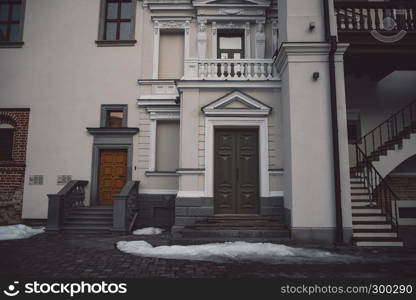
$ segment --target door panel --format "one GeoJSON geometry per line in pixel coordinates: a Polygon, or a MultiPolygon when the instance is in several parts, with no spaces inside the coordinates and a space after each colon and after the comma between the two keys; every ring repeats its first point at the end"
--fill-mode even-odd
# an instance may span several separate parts
{"type": "Polygon", "coordinates": [[[234,183],[236,175],[233,171],[235,166],[235,137],[233,132],[225,131],[221,131],[216,134],[215,141],[216,148],[215,171],[215,189],[216,209],[222,213],[233,213],[235,210],[235,188],[234,183]]]}
{"type": "Polygon", "coordinates": [[[237,130],[229,129],[218,129],[215,133],[214,187],[215,207],[216,214],[253,214],[258,213],[258,200],[259,196],[258,189],[259,174],[258,153],[258,135],[257,130],[251,129],[241,129],[237,130]]]}
{"type": "Polygon", "coordinates": [[[125,184],[127,180],[127,150],[100,150],[100,165],[99,169],[98,194],[97,205],[112,205],[113,201],[112,196],[119,193],[125,184]]]}
{"type": "Polygon", "coordinates": [[[258,149],[257,132],[253,131],[244,131],[239,133],[238,137],[239,139],[237,144],[238,162],[237,161],[238,175],[239,173],[237,184],[238,197],[239,201],[238,213],[244,214],[248,214],[257,212],[258,196],[258,180],[259,176],[258,163],[258,149]]]}

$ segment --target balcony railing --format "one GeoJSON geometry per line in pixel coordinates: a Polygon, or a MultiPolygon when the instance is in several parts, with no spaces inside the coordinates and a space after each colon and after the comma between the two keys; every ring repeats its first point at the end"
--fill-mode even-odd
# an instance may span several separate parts
{"type": "Polygon", "coordinates": [[[210,80],[271,80],[276,79],[277,73],[273,66],[273,59],[195,59],[185,60],[185,79],[210,80]]]}
{"type": "Polygon", "coordinates": [[[384,31],[394,32],[403,30],[409,32],[416,32],[416,1],[390,2],[351,2],[335,2],[335,9],[336,13],[338,30],[342,32],[355,32],[360,31],[362,32],[375,30],[383,32],[384,31]]]}

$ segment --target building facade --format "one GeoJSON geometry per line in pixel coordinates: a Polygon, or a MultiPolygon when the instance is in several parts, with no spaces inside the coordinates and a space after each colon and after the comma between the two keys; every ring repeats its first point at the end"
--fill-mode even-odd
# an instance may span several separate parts
{"type": "MultiPolygon", "coordinates": [[[[384,139],[361,157],[354,143],[414,99],[415,66],[408,62],[414,49],[415,9],[413,5],[396,7],[393,0],[375,4],[365,1],[355,7],[348,1],[294,0],[170,0],[64,0],[0,0],[0,130],[1,136],[0,183],[2,223],[10,223],[51,218],[59,202],[70,202],[71,210],[48,229],[66,230],[87,228],[105,230],[116,227],[117,218],[124,216],[119,228],[153,226],[170,228],[174,239],[222,238],[227,239],[250,237],[266,240],[284,238],[310,242],[358,242],[402,243],[397,236],[398,225],[415,226],[414,154],[414,119],[409,116],[398,122],[411,122],[384,139]],[[385,43],[369,39],[371,28],[383,35],[389,29],[387,25],[379,26],[389,15],[394,22],[403,21],[406,36],[397,42],[385,43]],[[375,196],[387,186],[402,197],[394,200],[375,196]],[[129,204],[127,216],[120,212],[123,196],[133,195],[134,209],[129,204]],[[397,209],[384,204],[400,204],[405,218],[399,217],[397,209]],[[383,181],[369,180],[374,168],[383,181]],[[378,232],[377,221],[385,224],[386,230],[378,232]],[[78,190],[78,201],[68,196],[78,190]],[[378,207],[366,208],[369,200],[378,207]],[[399,8],[406,10],[400,20],[399,8]],[[397,58],[397,63],[381,64],[397,58]]],[[[416,116],[415,106],[405,111],[416,116]]],[[[376,137],[385,136],[380,128],[376,137]]]]}

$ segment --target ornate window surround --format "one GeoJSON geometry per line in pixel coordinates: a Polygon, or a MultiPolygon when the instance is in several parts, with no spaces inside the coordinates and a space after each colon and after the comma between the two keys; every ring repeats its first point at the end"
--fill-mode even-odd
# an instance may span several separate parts
{"type": "Polygon", "coordinates": [[[153,74],[152,79],[159,79],[159,58],[160,30],[183,30],[185,38],[184,39],[184,59],[189,58],[190,44],[190,29],[191,17],[152,17],[154,38],[153,39],[154,46],[153,49],[153,74]]]}

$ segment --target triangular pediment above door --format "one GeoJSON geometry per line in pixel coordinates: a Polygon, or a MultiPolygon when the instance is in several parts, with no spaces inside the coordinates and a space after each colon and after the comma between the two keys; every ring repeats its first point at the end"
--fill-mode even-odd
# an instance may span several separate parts
{"type": "Polygon", "coordinates": [[[266,116],[270,114],[272,108],[268,106],[256,99],[240,91],[234,91],[214,101],[207,105],[202,108],[203,113],[207,116],[266,116]]]}

